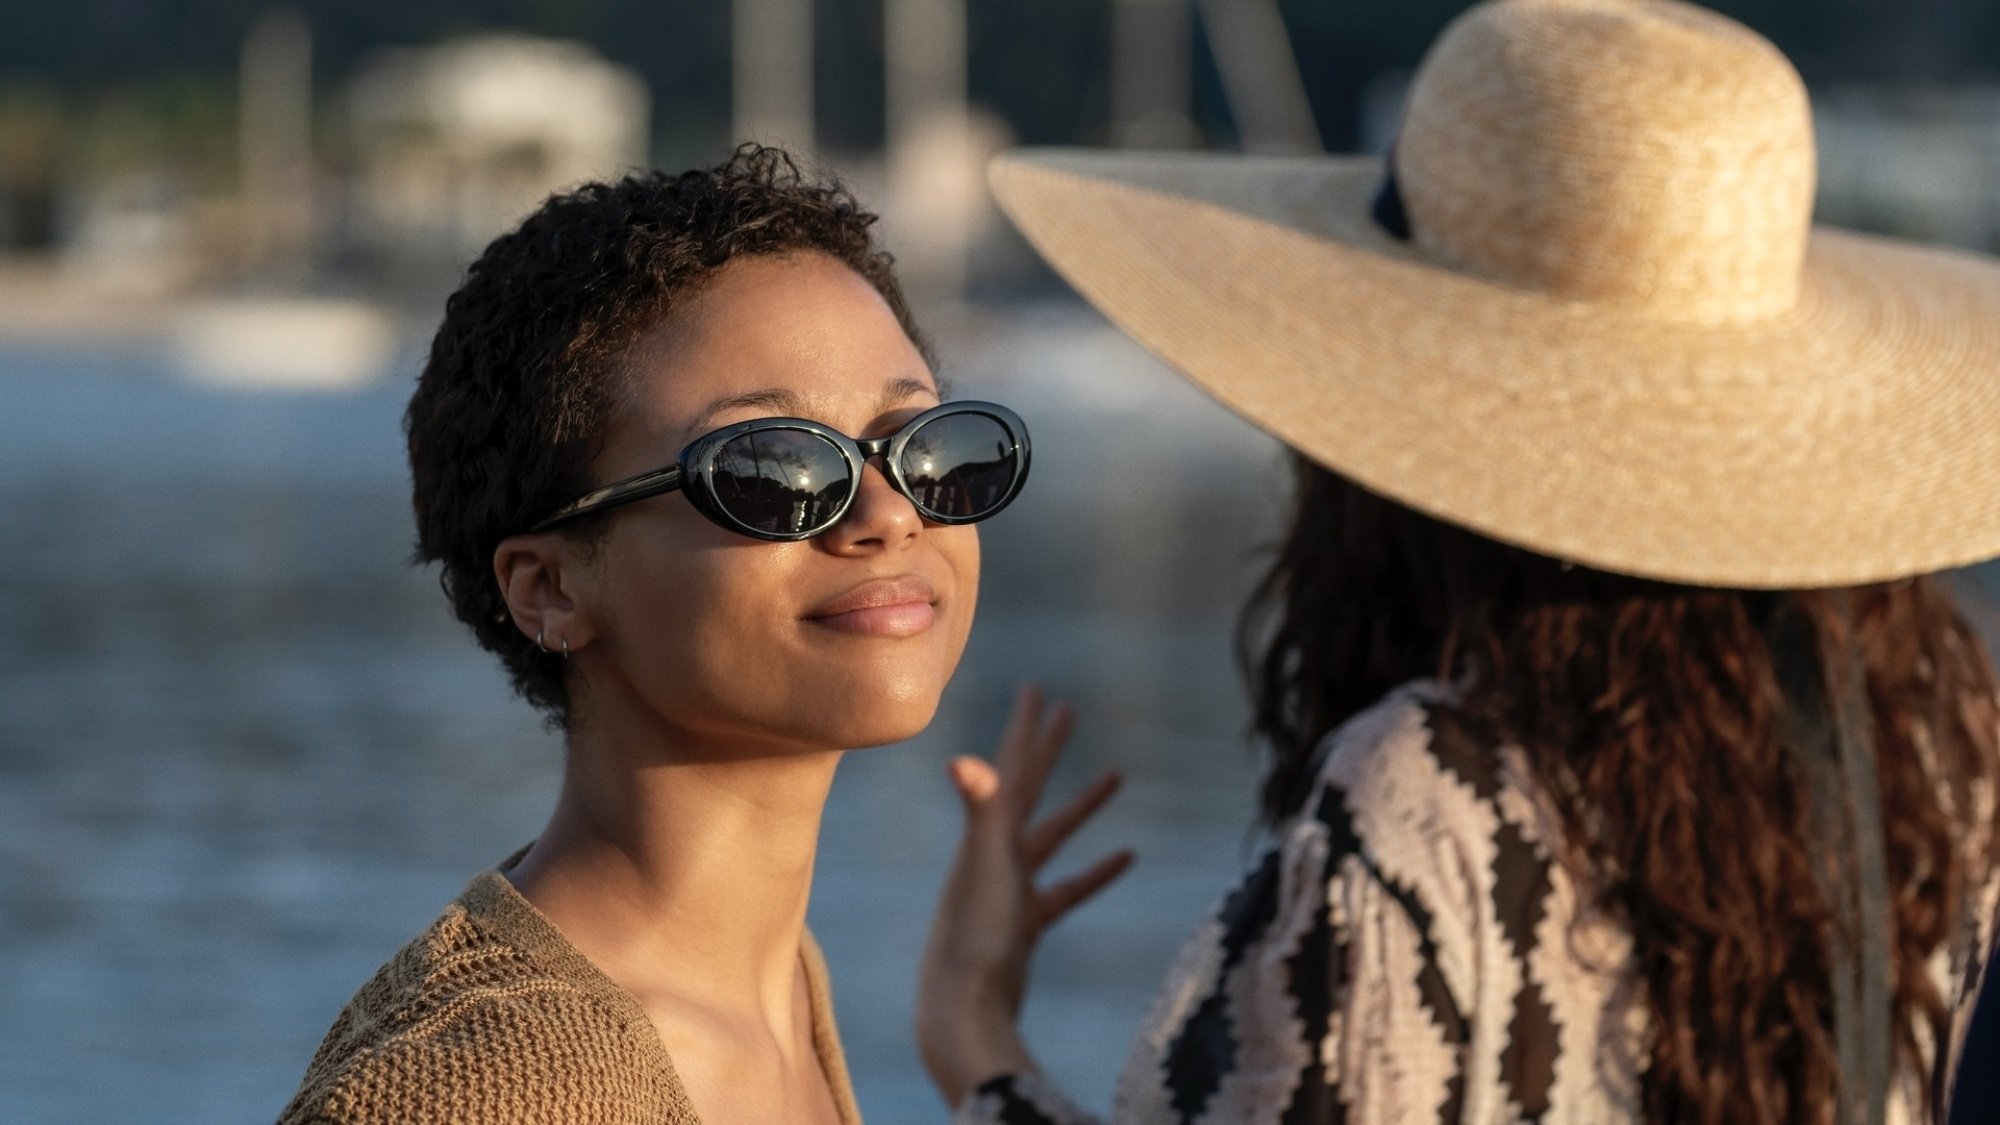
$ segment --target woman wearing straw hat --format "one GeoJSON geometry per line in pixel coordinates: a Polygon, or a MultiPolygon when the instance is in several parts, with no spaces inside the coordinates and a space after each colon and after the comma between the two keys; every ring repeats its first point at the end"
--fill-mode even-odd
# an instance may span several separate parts
{"type": "MultiPolygon", "coordinates": [[[[999,201],[1045,257],[1118,325],[1299,455],[1293,524],[1245,622],[1258,732],[1271,746],[1269,850],[1185,946],[1116,1086],[1117,1122],[1647,1120],[1848,1122],[1940,1118],[1949,1070],[1990,939],[2000,718],[1988,659],[1934,572],[2000,555],[2000,265],[1812,226],[1813,136],[1803,83],[1773,46],[1729,19],[1668,0],[1496,0],[1460,16],[1421,65],[1391,161],[1029,152],[1002,159],[992,174],[999,201]]],[[[918,1026],[926,1065],[963,1122],[1088,1121],[1041,1077],[1014,1027],[1034,941],[1076,892],[1035,887],[1034,873],[1085,812],[1028,822],[1063,732],[1029,711],[996,764],[954,762],[969,824],[926,956],[918,1026]]]]}

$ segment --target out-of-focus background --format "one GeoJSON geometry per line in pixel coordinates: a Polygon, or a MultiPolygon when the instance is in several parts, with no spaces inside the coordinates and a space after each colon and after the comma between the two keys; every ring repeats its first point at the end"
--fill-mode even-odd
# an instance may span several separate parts
{"type": "MultiPolygon", "coordinates": [[[[1284,477],[1273,445],[1178,381],[1068,295],[1005,229],[982,190],[985,157],[1015,142],[1264,151],[1379,150],[1391,139],[1408,70],[1462,0],[332,0],[289,9],[240,0],[7,0],[0,8],[0,1120],[258,1123],[277,1114],[332,1016],[361,981],[463,885],[537,830],[553,795],[560,746],[449,616],[431,574],[413,569],[399,416],[442,301],[470,256],[554,189],[637,166],[715,164],[743,137],[778,142],[842,172],[876,208],[959,391],[1014,404],[1035,429],[1039,467],[1024,498],[985,530],[988,586],[971,650],[934,728],[914,743],[851,756],[830,807],[812,921],[835,967],[845,1034],[865,1113],[879,1123],[942,1120],[909,1041],[913,968],[958,817],[941,772],[949,753],[986,750],[1016,682],[1035,677],[1082,709],[1068,781],[1116,764],[1133,782],[1076,853],[1136,843],[1138,869],[1047,941],[1027,1016],[1029,1034],[1049,1068],[1085,1102],[1104,1104],[1125,1044],[1176,944],[1248,856],[1256,765],[1229,648],[1231,620],[1277,517],[1284,477]]],[[[1717,5],[1769,35],[1796,60],[1816,94],[1825,220],[1989,251],[2000,249],[2000,7],[1987,0],[1732,0],[1717,5]]]]}

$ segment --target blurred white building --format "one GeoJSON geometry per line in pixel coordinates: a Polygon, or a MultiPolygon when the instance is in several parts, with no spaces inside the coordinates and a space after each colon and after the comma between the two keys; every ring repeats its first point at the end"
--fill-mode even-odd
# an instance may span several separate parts
{"type": "Polygon", "coordinates": [[[355,238],[402,256],[465,258],[521,218],[552,192],[591,179],[620,175],[647,160],[650,95],[637,74],[605,60],[582,43],[496,33],[425,48],[386,51],[365,67],[350,89],[349,106],[357,165],[351,200],[355,238]]]}

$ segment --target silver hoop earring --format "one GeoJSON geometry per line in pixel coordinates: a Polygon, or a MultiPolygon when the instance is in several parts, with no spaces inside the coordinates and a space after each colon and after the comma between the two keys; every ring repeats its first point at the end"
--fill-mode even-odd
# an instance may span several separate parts
{"type": "Polygon", "coordinates": [[[536,638],[536,644],[541,651],[547,652],[549,651],[545,643],[545,627],[539,629],[536,638]]]}
{"type": "Polygon", "coordinates": [[[563,637],[562,642],[562,655],[566,661],[570,658],[570,646],[567,637],[563,637]]]}

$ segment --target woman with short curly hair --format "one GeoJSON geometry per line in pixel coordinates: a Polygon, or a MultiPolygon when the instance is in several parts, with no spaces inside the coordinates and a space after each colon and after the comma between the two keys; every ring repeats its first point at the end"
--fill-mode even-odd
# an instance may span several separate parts
{"type": "Polygon", "coordinates": [[[485,873],[358,992],[333,1024],[284,1122],[856,1122],[823,963],[805,923],[820,815],[843,751],[906,739],[928,724],[968,637],[980,574],[976,523],[1003,509],[1027,477],[1029,448],[1020,419],[994,403],[945,402],[869,214],[838,184],[806,179],[782,152],[747,147],[719,168],[590,184],[553,198],[482,254],[451,298],[406,417],[420,560],[437,563],[453,610],[565,738],[563,786],[548,824],[531,844],[485,873]]]}

